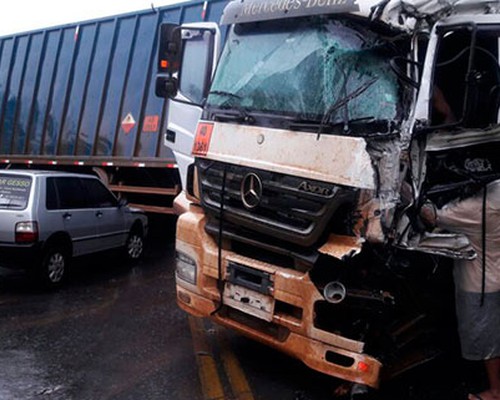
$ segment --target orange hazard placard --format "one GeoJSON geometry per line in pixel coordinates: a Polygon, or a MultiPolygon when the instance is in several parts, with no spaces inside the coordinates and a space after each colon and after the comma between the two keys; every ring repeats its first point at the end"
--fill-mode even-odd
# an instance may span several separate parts
{"type": "Polygon", "coordinates": [[[205,156],[208,152],[210,144],[211,136],[213,131],[214,125],[213,123],[199,123],[197,129],[196,135],[195,137],[192,151],[192,155],[205,156]]]}
{"type": "Polygon", "coordinates": [[[158,131],[159,121],[159,116],[157,115],[148,115],[144,117],[143,126],[143,132],[156,132],[158,131]]]}

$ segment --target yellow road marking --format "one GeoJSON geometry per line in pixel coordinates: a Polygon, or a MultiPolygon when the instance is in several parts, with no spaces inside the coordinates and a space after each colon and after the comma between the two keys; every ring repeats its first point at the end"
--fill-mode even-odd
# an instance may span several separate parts
{"type": "Polygon", "coordinates": [[[204,400],[209,400],[224,399],[224,392],[222,383],[218,374],[216,365],[213,354],[204,334],[204,330],[201,319],[189,315],[188,318],[192,336],[193,346],[197,361],[204,400]]]}
{"type": "Polygon", "coordinates": [[[221,355],[225,371],[231,385],[233,394],[235,400],[255,400],[243,370],[242,369],[238,360],[232,351],[224,329],[218,327],[217,332],[221,347],[221,355]]]}

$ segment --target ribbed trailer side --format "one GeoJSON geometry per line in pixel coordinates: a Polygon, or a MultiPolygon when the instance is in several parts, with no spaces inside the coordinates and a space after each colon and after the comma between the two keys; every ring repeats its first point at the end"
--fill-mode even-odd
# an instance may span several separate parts
{"type": "Polygon", "coordinates": [[[130,203],[152,213],[173,213],[172,199],[180,190],[179,175],[172,152],[163,145],[162,137],[167,125],[165,100],[155,96],[155,83],[160,23],[218,22],[228,0],[196,1],[120,15],[13,35],[0,38],[0,167],[53,168],[96,173],[119,195],[128,199],[130,203]]]}
{"type": "Polygon", "coordinates": [[[0,38],[0,157],[10,161],[23,159],[63,162],[82,162],[98,165],[107,162],[124,165],[136,162],[159,166],[175,162],[170,151],[162,145],[161,127],[165,125],[164,100],[154,95],[159,25],[163,22],[177,23],[219,20],[226,1],[213,0],[208,2],[194,1],[172,6],[115,16],[0,38]]]}

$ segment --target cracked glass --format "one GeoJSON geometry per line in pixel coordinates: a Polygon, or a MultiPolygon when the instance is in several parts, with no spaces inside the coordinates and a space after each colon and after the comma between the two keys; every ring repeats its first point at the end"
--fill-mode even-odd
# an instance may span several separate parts
{"type": "Polygon", "coordinates": [[[397,118],[400,92],[397,78],[390,68],[389,61],[394,54],[394,49],[378,35],[352,20],[313,18],[306,18],[261,22],[236,25],[229,34],[212,86],[212,90],[207,102],[210,108],[243,108],[247,111],[265,112],[291,115],[301,119],[320,120],[327,114],[330,123],[359,119],[393,120],[397,118]]]}

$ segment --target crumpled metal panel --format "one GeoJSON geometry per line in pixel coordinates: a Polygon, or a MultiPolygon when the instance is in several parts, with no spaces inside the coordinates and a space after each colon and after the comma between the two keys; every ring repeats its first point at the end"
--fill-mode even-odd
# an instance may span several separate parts
{"type": "Polygon", "coordinates": [[[360,217],[357,221],[354,230],[357,236],[363,238],[372,243],[383,243],[385,240],[385,236],[382,224],[382,215],[387,212],[387,208],[382,208],[382,204],[379,198],[372,197],[373,193],[363,191],[360,196],[360,200],[358,206],[358,210],[360,217]]]}
{"type": "Polygon", "coordinates": [[[500,141],[500,125],[495,125],[492,129],[484,130],[477,129],[475,130],[467,130],[462,132],[448,131],[441,131],[428,135],[425,149],[427,152],[447,150],[494,142],[496,141],[500,141]]]}
{"type": "Polygon", "coordinates": [[[352,257],[360,253],[361,249],[361,241],[357,237],[340,235],[331,234],[327,242],[317,250],[322,254],[329,255],[341,260],[352,257]]]}
{"type": "Polygon", "coordinates": [[[417,27],[431,26],[436,22],[444,17],[462,13],[473,14],[477,15],[484,14],[498,13],[500,9],[500,2],[496,0],[407,0],[401,1],[395,0],[387,2],[381,2],[378,7],[375,7],[373,14],[380,20],[394,27],[410,31],[417,27]]]}
{"type": "Polygon", "coordinates": [[[409,218],[406,214],[400,219],[399,230],[401,235],[397,240],[395,246],[400,248],[404,248],[408,250],[417,251],[429,254],[438,255],[458,259],[465,259],[470,260],[474,259],[477,255],[471,244],[467,237],[461,234],[437,232],[430,232],[426,231],[420,234],[409,229],[403,229],[403,227],[408,227],[410,223],[409,218]]]}
{"type": "Polygon", "coordinates": [[[419,244],[421,248],[429,249],[427,250],[431,251],[436,248],[436,254],[441,254],[449,256],[453,258],[464,258],[470,260],[476,258],[477,254],[472,247],[469,241],[464,235],[456,234],[450,234],[432,233],[426,232],[423,236],[419,244]]]}

